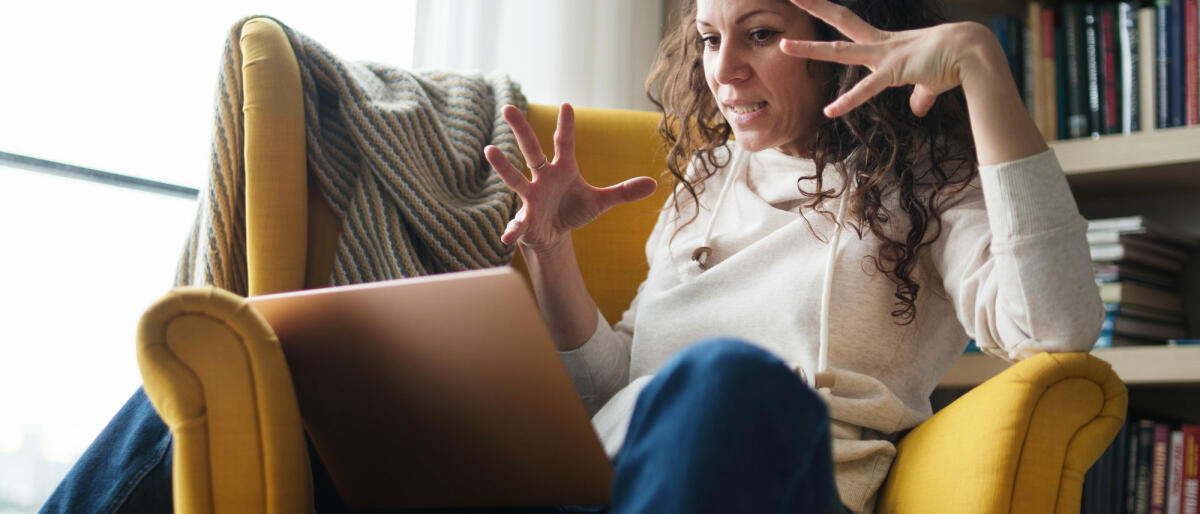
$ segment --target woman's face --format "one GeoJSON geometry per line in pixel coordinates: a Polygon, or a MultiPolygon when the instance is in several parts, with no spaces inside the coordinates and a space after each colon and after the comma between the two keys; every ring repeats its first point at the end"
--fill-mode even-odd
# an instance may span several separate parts
{"type": "MultiPolygon", "coordinates": [[[[731,126],[737,143],[747,150],[753,151],[774,148],[793,156],[807,155],[818,124],[822,119],[823,96],[819,78],[810,73],[809,60],[784,55],[779,48],[780,38],[815,39],[814,21],[809,15],[785,0],[697,0],[697,29],[704,44],[703,63],[707,84],[720,111],[731,126]]],[[[825,70],[824,66],[813,65],[812,71],[825,70]]]]}

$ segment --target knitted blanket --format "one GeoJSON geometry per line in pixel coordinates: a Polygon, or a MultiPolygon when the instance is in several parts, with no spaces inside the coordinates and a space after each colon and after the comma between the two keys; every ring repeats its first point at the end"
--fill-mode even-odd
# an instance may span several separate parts
{"type": "MultiPolygon", "coordinates": [[[[342,223],[331,283],[346,284],[502,265],[512,261],[513,248],[502,243],[499,237],[519,203],[483,158],[482,147],[493,143],[518,163],[516,138],[499,113],[505,103],[525,110],[525,100],[517,85],[503,76],[481,76],[434,72],[413,73],[378,64],[348,62],[334,56],[316,42],[282,24],[299,63],[305,111],[308,173],[342,223]]],[[[242,66],[238,40],[246,18],[234,25],[226,42],[215,103],[215,123],[208,184],[201,195],[197,217],[180,262],[176,285],[211,284],[245,296],[247,292],[242,66]]]]}

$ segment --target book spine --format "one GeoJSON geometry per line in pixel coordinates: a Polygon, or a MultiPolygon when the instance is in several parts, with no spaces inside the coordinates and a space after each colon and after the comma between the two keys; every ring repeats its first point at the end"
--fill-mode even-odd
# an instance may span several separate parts
{"type": "Polygon", "coordinates": [[[1056,140],[1058,135],[1057,96],[1058,83],[1057,78],[1055,22],[1056,16],[1054,10],[1044,6],[1041,11],[1042,49],[1042,63],[1041,70],[1043,75],[1044,85],[1042,90],[1043,96],[1037,100],[1042,107],[1043,115],[1042,133],[1046,136],[1046,140],[1056,140]]]}
{"type": "Polygon", "coordinates": [[[1084,50],[1085,54],[1088,128],[1090,135],[1095,136],[1101,135],[1105,133],[1104,98],[1104,73],[1102,32],[1097,4],[1093,2],[1086,2],[1083,7],[1084,35],[1084,50]]]}
{"type": "Polygon", "coordinates": [[[1156,111],[1156,128],[1170,128],[1170,107],[1169,86],[1170,82],[1169,69],[1170,30],[1169,13],[1172,0],[1156,0],[1155,5],[1156,37],[1156,111]]]}
{"type": "Polygon", "coordinates": [[[1043,89],[1045,84],[1043,65],[1043,54],[1042,7],[1038,0],[1034,0],[1027,4],[1026,20],[1025,24],[1027,29],[1029,46],[1026,50],[1025,58],[1028,68],[1027,89],[1031,91],[1031,95],[1026,101],[1031,116],[1043,137],[1046,140],[1046,133],[1044,129],[1046,94],[1043,89]]]}
{"type": "Polygon", "coordinates": [[[1184,49],[1185,61],[1185,124],[1190,125],[1200,124],[1200,77],[1197,73],[1200,68],[1200,51],[1197,29],[1197,0],[1185,0],[1185,31],[1184,49]]]}
{"type": "Polygon", "coordinates": [[[1149,514],[1150,507],[1151,473],[1154,456],[1154,432],[1155,422],[1148,420],[1140,420],[1138,424],[1138,459],[1136,469],[1135,514],[1149,514]]]}
{"type": "Polygon", "coordinates": [[[1153,457],[1151,467],[1150,514],[1165,514],[1166,500],[1166,481],[1168,465],[1169,437],[1170,428],[1165,424],[1159,423],[1154,426],[1153,457]]]}
{"type": "Polygon", "coordinates": [[[1179,514],[1181,510],[1183,471],[1183,435],[1181,430],[1172,430],[1170,435],[1169,466],[1167,485],[1167,504],[1166,513],[1171,514],[1179,514]]]}
{"type": "Polygon", "coordinates": [[[1071,138],[1069,127],[1070,111],[1069,102],[1070,87],[1068,79],[1068,69],[1070,61],[1067,56],[1067,31],[1060,25],[1055,27],[1055,74],[1057,85],[1055,96],[1057,104],[1056,111],[1057,121],[1056,125],[1058,140],[1071,138]]]}
{"type": "Polygon", "coordinates": [[[1118,92],[1120,57],[1118,53],[1116,11],[1116,4],[1106,3],[1100,5],[1099,14],[1099,64],[1101,68],[1100,79],[1101,77],[1103,130],[1103,134],[1113,134],[1121,132],[1121,120],[1119,116],[1120,100],[1118,92]]]}
{"type": "Polygon", "coordinates": [[[1138,21],[1136,11],[1132,2],[1124,1],[1117,4],[1120,72],[1120,98],[1121,114],[1120,133],[1129,134],[1139,131],[1141,127],[1139,65],[1139,46],[1138,21]]]}
{"type": "Polygon", "coordinates": [[[1064,68],[1066,73],[1067,115],[1067,136],[1073,138],[1088,136],[1088,86],[1084,34],[1083,6],[1079,3],[1070,2],[1063,5],[1062,10],[1063,14],[1064,38],[1066,48],[1064,68]]]}
{"type": "Polygon", "coordinates": [[[1200,514],[1200,425],[1183,425],[1181,429],[1183,436],[1183,473],[1181,499],[1181,514],[1200,514]]]}
{"type": "Polygon", "coordinates": [[[1021,49],[1020,53],[1022,78],[1021,84],[1022,88],[1022,93],[1030,118],[1036,120],[1035,103],[1035,90],[1036,82],[1035,63],[1037,54],[1034,50],[1034,41],[1037,37],[1034,27],[1030,25],[1031,19],[1024,19],[1015,16],[1011,18],[1019,25],[1019,29],[1021,49]]]}
{"type": "Polygon", "coordinates": [[[1184,71],[1186,67],[1184,45],[1184,0],[1172,0],[1170,5],[1169,24],[1169,85],[1168,89],[1169,101],[1169,121],[1171,128],[1186,125],[1186,112],[1185,99],[1186,83],[1184,71]]]}
{"type": "Polygon", "coordinates": [[[1142,131],[1150,132],[1156,130],[1156,87],[1155,76],[1157,67],[1156,50],[1155,7],[1144,7],[1137,10],[1138,36],[1139,41],[1138,52],[1138,68],[1141,120],[1140,126],[1142,131]]]}

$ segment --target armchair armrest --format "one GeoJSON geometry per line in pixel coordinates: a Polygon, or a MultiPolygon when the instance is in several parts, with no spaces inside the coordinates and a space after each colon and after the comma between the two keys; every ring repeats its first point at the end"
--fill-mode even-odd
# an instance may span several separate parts
{"type": "Polygon", "coordinates": [[[275,334],[257,312],[242,298],[217,288],[177,288],[146,311],[139,326],[137,354],[147,396],[172,432],[174,446],[173,467],[174,508],[178,512],[248,511],[277,513],[312,512],[313,504],[308,455],[292,380],[275,334]]]}
{"type": "Polygon", "coordinates": [[[1021,362],[981,384],[911,431],[899,444],[897,457],[877,503],[880,512],[1079,513],[1083,476],[1117,434],[1124,420],[1128,398],[1125,386],[1108,363],[1087,353],[1063,354],[1042,354],[1021,362]]]}

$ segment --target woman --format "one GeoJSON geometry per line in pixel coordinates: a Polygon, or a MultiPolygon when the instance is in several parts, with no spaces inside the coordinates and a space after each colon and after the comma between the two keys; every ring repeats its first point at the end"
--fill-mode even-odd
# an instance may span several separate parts
{"type": "MultiPolygon", "coordinates": [[[[582,281],[569,235],[614,205],[651,195],[656,183],[645,176],[602,190],[585,183],[573,159],[573,111],[562,106],[553,161],[548,161],[518,109],[505,109],[534,177],[529,181],[493,147],[484,155],[525,204],[502,236],[506,243],[521,245],[546,322],[616,464],[611,506],[554,508],[568,512],[869,512],[895,452],[891,438],[929,416],[928,394],[973,336],[983,350],[1016,360],[1040,351],[1084,351],[1097,339],[1102,311],[1090,271],[1084,228],[1058,164],[1024,111],[996,39],[977,24],[938,25],[918,0],[848,0],[847,7],[815,0],[697,0],[666,41],[653,78],[662,82],[663,132],[670,146],[667,165],[678,184],[646,246],[651,269],[633,304],[614,328],[600,316],[582,281]]],[[[162,511],[170,507],[165,429],[143,396],[135,396],[88,453],[91,463],[76,468],[47,504],[47,510],[162,511]],[[146,450],[146,440],[165,443],[146,450]]],[[[338,509],[336,496],[317,480],[317,505],[338,509]]]]}
{"type": "Polygon", "coordinates": [[[891,438],[930,416],[929,394],[972,336],[983,350],[1014,360],[1042,351],[1088,351],[1098,334],[1102,310],[1092,279],[1082,220],[1056,160],[1025,111],[995,37],[978,23],[938,24],[920,2],[793,0],[696,0],[679,28],[666,39],[652,80],[661,80],[668,167],[677,185],[646,246],[650,271],[630,309],[613,329],[599,314],[580,277],[569,235],[613,205],[646,197],[656,186],[645,176],[602,190],[585,183],[573,159],[572,110],[564,104],[550,162],[517,109],[505,110],[533,176],[530,182],[493,147],[486,158],[525,205],[504,232],[503,241],[520,244],[547,324],[586,403],[598,410],[593,421],[617,463],[612,509],[654,512],[741,512],[826,511],[837,497],[851,512],[869,512],[895,452],[891,438]],[[738,340],[695,343],[727,334],[738,340]],[[837,496],[827,484],[836,469],[837,496]]]}

